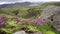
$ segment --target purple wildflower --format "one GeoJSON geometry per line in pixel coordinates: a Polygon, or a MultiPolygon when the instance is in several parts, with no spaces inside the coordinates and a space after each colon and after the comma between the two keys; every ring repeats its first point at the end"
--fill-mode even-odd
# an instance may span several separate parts
{"type": "Polygon", "coordinates": [[[6,16],[2,16],[1,19],[1,20],[5,22],[5,20],[6,22],[8,18],[6,16]]]}
{"type": "Polygon", "coordinates": [[[42,25],[43,23],[43,21],[39,19],[37,21],[36,19],[36,23],[39,25],[42,25]]]}
{"type": "Polygon", "coordinates": [[[3,22],[0,23],[0,28],[1,28],[5,27],[5,23],[3,22]]]}
{"type": "Polygon", "coordinates": [[[6,22],[8,18],[5,16],[0,16],[0,28],[3,28],[4,27],[6,22]]]}

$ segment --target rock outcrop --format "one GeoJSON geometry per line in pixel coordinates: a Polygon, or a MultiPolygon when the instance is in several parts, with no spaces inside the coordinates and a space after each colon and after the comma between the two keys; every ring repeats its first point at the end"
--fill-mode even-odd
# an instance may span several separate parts
{"type": "Polygon", "coordinates": [[[49,5],[51,6],[47,6],[43,11],[41,14],[41,16],[39,18],[43,20],[45,20],[49,22],[51,22],[51,23],[55,29],[58,29],[56,30],[60,31],[60,7],[58,6],[53,6],[49,5]]]}
{"type": "Polygon", "coordinates": [[[44,11],[42,12],[40,17],[38,18],[46,19],[51,16],[57,13],[58,12],[60,12],[60,7],[54,6],[48,5],[50,6],[48,6],[42,10],[44,11]]]}

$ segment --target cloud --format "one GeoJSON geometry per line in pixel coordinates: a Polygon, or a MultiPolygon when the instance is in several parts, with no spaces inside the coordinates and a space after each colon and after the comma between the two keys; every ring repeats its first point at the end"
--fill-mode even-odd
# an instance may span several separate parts
{"type": "Polygon", "coordinates": [[[59,2],[60,0],[22,0],[24,1],[35,2],[59,2]]]}
{"type": "Polygon", "coordinates": [[[18,2],[23,0],[0,0],[0,2],[18,2]]]}
{"type": "Polygon", "coordinates": [[[27,2],[25,1],[30,2],[60,2],[60,0],[0,0],[0,4],[7,4],[11,3],[22,2],[27,2]]]}
{"type": "Polygon", "coordinates": [[[44,2],[55,1],[60,1],[60,0],[0,0],[0,2],[23,2],[27,1],[32,2],[44,2]]]}

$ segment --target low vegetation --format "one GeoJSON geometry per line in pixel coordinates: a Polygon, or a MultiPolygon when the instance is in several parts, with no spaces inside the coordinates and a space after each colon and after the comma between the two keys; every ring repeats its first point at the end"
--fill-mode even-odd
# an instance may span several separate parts
{"type": "MultiPolygon", "coordinates": [[[[49,22],[49,24],[45,23],[42,22],[44,21],[42,21],[38,19],[37,19],[41,14],[41,13],[45,7],[49,5],[48,3],[46,4],[44,4],[40,6],[38,6],[28,7],[30,6],[26,7],[27,6],[22,7],[18,7],[4,8],[0,8],[0,34],[13,34],[14,32],[19,31],[23,29],[24,30],[28,32],[28,31],[35,32],[42,32],[44,34],[60,34],[60,31],[59,33],[56,29],[55,31],[53,27],[49,22]],[[22,27],[21,28],[21,26],[22,26],[22,27]],[[25,28],[26,29],[24,29],[24,28],[25,28]]],[[[54,3],[54,5],[55,5],[55,4],[54,3]]]]}

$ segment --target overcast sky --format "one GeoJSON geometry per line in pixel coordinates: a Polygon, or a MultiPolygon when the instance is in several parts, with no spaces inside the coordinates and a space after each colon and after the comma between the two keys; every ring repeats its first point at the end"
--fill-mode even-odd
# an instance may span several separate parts
{"type": "Polygon", "coordinates": [[[27,2],[25,1],[32,2],[59,2],[60,0],[0,0],[0,4],[9,3],[21,2],[27,2]]]}

